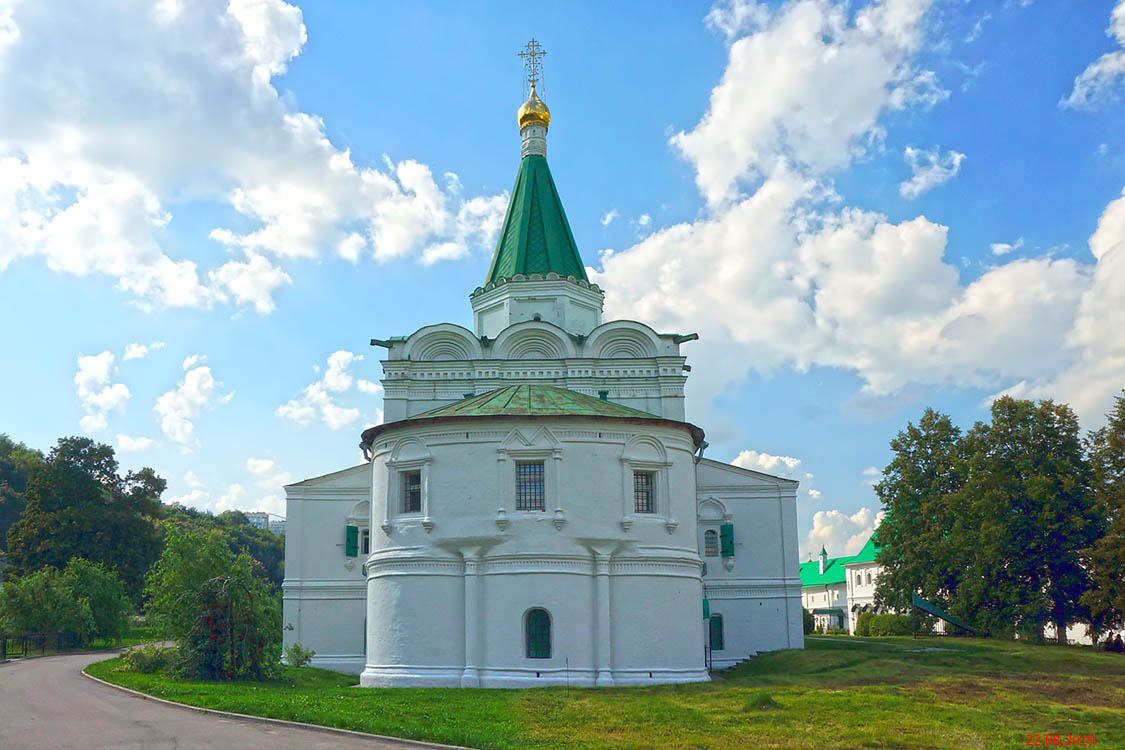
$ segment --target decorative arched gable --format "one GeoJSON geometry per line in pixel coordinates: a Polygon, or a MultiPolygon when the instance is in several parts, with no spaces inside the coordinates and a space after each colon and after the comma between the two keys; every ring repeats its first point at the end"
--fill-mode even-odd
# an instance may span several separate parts
{"type": "Polygon", "coordinates": [[[573,343],[565,331],[555,325],[541,321],[528,321],[508,327],[498,336],[492,347],[493,356],[497,359],[514,360],[546,360],[567,358],[576,356],[573,343]]]}
{"type": "Polygon", "coordinates": [[[404,347],[402,357],[415,361],[464,361],[483,358],[479,340],[468,329],[452,324],[437,324],[420,329],[410,336],[404,347]]]}
{"type": "Polygon", "coordinates": [[[667,345],[661,340],[656,332],[648,326],[635,321],[617,320],[603,324],[592,331],[584,347],[585,355],[597,358],[649,358],[671,353],[665,351],[667,345]]]}

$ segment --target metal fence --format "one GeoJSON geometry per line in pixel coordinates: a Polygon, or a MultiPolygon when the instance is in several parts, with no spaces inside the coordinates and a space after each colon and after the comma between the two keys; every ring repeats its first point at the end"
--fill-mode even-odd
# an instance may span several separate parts
{"type": "Polygon", "coordinates": [[[0,661],[16,657],[24,657],[36,654],[45,655],[48,650],[57,652],[80,647],[83,643],[82,639],[76,633],[46,633],[15,635],[8,635],[0,633],[0,661]]]}

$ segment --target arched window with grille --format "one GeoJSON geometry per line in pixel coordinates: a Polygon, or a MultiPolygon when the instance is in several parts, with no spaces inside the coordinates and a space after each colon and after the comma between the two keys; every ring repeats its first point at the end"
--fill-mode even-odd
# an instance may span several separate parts
{"type": "Polygon", "coordinates": [[[526,613],[525,621],[526,658],[536,658],[545,659],[551,657],[551,621],[549,613],[541,608],[533,608],[526,613]]]}
{"type": "Polygon", "coordinates": [[[719,614],[711,614],[709,621],[710,635],[710,646],[712,650],[724,650],[723,617],[719,614]]]}
{"type": "Polygon", "coordinates": [[[866,577],[866,581],[867,585],[871,585],[872,583],[872,575],[870,571],[868,571],[866,577]]]}
{"type": "Polygon", "coordinates": [[[704,546],[705,556],[710,557],[717,557],[719,553],[719,544],[718,535],[715,530],[706,530],[704,536],[704,546]]]}

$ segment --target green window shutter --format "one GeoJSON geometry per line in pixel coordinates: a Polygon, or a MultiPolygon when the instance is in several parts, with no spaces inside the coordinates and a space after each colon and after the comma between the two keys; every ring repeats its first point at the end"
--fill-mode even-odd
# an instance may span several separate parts
{"type": "Polygon", "coordinates": [[[734,541],[733,524],[727,524],[720,525],[720,555],[725,558],[734,556],[734,541]]]}
{"type": "Polygon", "coordinates": [[[710,616],[709,600],[705,598],[702,600],[703,606],[703,618],[707,620],[710,616]]]}
{"type": "Polygon", "coordinates": [[[345,553],[347,557],[358,557],[359,527],[354,525],[347,525],[345,539],[345,553]]]}

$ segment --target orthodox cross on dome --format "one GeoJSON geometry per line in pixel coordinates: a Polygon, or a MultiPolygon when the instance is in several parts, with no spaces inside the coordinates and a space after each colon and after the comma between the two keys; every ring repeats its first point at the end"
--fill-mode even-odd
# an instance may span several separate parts
{"type": "Polygon", "coordinates": [[[534,91],[538,82],[542,80],[542,59],[547,53],[538,42],[533,37],[523,50],[517,54],[522,58],[525,69],[526,77],[526,81],[532,91],[534,91]]]}

